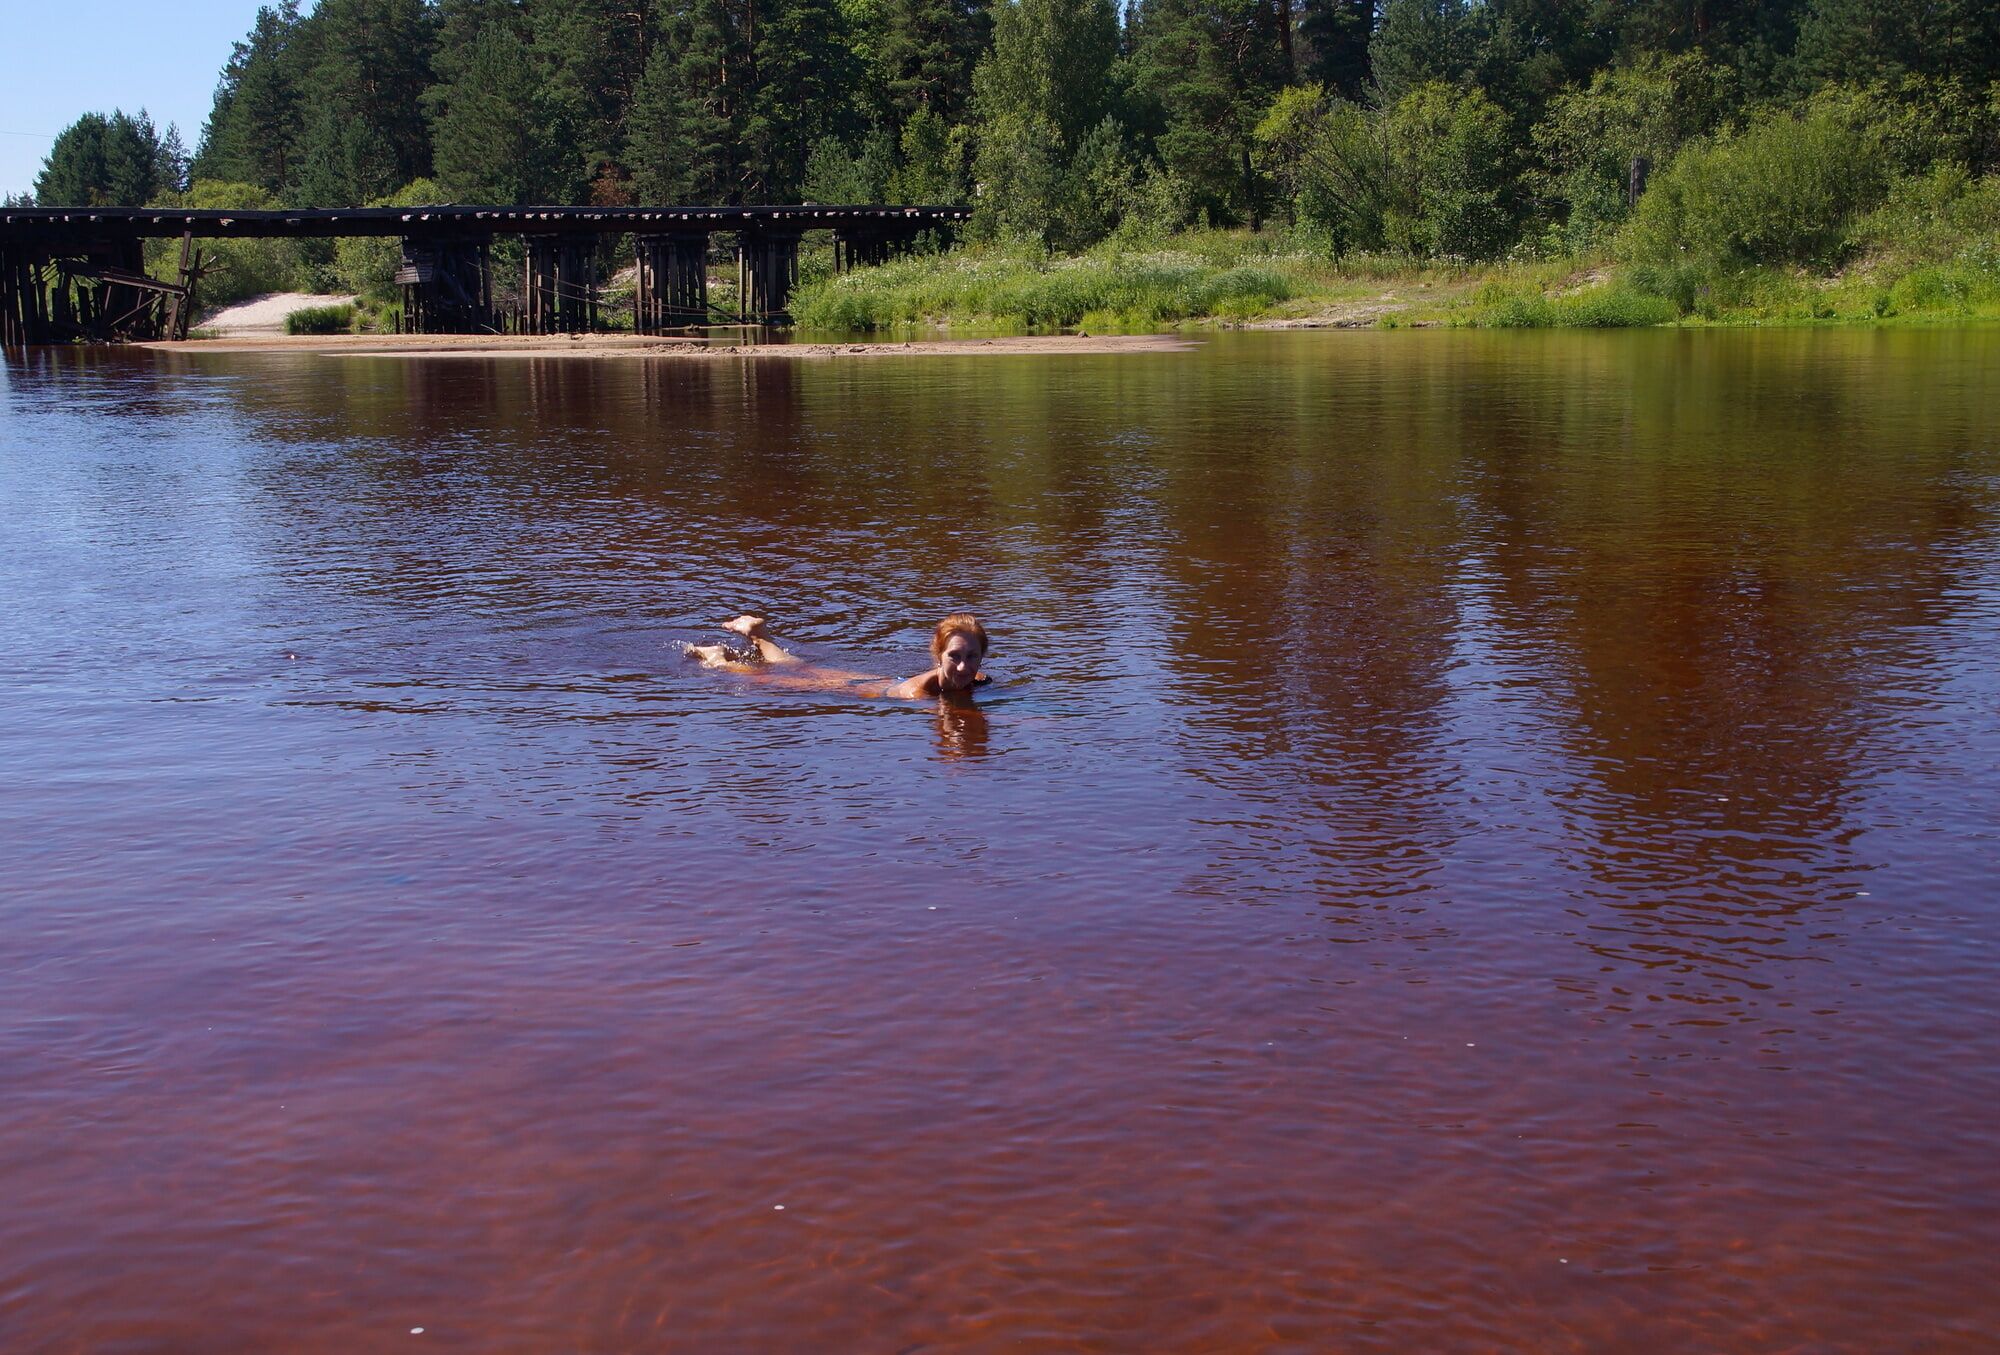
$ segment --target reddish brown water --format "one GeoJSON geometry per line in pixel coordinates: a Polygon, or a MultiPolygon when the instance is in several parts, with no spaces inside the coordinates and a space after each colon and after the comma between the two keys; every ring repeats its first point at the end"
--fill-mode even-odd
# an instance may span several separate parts
{"type": "Polygon", "coordinates": [[[43,354],[4,369],[0,436],[0,1349],[19,1351],[1980,1351],[2000,1327],[2000,672],[2000,332],[1220,336],[1192,354],[751,365],[43,354]],[[905,676],[937,614],[969,604],[992,623],[996,683],[970,713],[767,689],[686,666],[674,646],[747,607],[823,658],[905,676]]]}

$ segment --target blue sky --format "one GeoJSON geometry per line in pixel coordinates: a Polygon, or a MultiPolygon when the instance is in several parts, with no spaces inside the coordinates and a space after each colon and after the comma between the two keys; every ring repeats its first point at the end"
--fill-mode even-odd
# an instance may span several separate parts
{"type": "Polygon", "coordinates": [[[234,43],[249,31],[260,0],[124,0],[0,0],[0,194],[29,190],[55,135],[85,112],[147,109],[161,130],[177,122],[190,152],[194,149],[211,102],[216,81],[234,43]]]}

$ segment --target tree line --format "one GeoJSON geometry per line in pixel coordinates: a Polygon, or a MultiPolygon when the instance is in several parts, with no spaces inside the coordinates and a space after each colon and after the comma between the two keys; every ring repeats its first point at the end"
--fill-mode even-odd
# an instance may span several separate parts
{"type": "MultiPolygon", "coordinates": [[[[2000,166],[2000,5],[1980,0],[1116,0],[323,0],[309,12],[288,0],[263,8],[223,69],[209,117],[191,157],[142,115],[86,115],[59,137],[35,189],[42,204],[144,202],[177,192],[220,205],[349,205],[387,200],[513,203],[973,202],[976,232],[1073,250],[1123,228],[1284,223],[1338,250],[1469,258],[1587,245],[1626,220],[1635,190],[1691,146],[1842,123],[1895,173],[1951,162],[1975,178],[2000,166]]],[[[1853,144],[1821,138],[1814,155],[1852,155],[1853,144]]]]}

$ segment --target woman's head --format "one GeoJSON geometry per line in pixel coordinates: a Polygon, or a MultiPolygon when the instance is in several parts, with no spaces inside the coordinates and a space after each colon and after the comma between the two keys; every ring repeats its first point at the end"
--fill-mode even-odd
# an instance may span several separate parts
{"type": "Polygon", "coordinates": [[[938,665],[939,685],[946,690],[965,690],[972,686],[988,648],[987,634],[978,618],[970,613],[954,613],[941,620],[935,627],[930,650],[938,665]]]}

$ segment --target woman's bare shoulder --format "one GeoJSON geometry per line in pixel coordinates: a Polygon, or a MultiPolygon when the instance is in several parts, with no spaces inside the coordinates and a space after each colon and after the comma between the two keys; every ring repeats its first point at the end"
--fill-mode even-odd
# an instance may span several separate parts
{"type": "Polygon", "coordinates": [[[894,684],[884,689],[882,696],[892,699],[918,699],[935,694],[935,673],[926,672],[894,684]]]}

